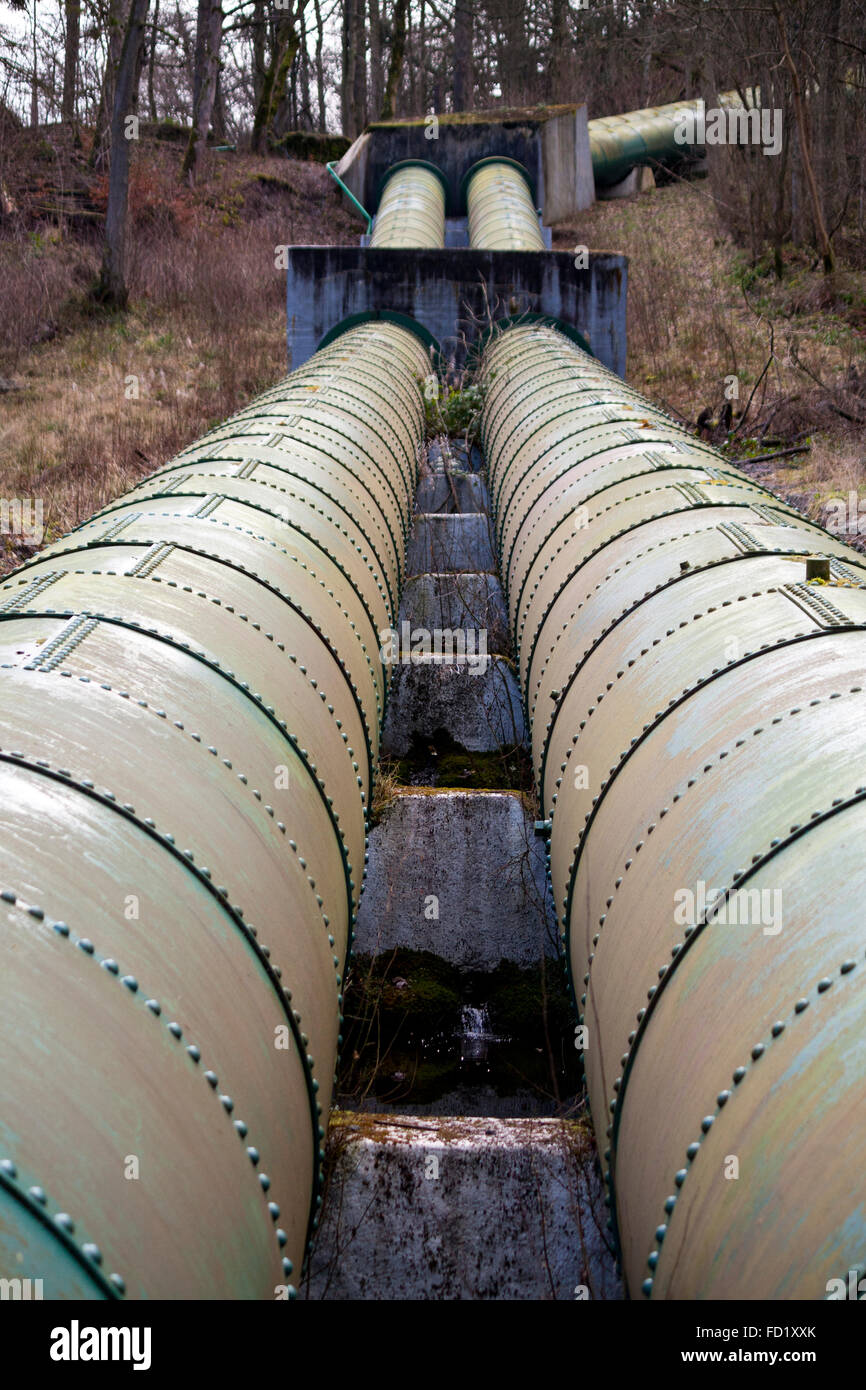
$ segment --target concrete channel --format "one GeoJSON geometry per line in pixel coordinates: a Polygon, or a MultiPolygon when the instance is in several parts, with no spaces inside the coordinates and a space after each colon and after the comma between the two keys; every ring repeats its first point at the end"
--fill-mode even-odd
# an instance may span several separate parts
{"type": "Polygon", "coordinates": [[[355,933],[353,979],[379,1000],[407,1008],[408,1037],[392,1048],[377,1032],[376,1067],[363,1072],[362,1043],[351,1033],[352,983],[347,994],[347,1036],[327,1144],[326,1183],[321,1222],[299,1296],[314,1299],[503,1299],[557,1300],[621,1298],[591,1127],[581,1103],[571,1015],[562,982],[544,839],[537,833],[525,772],[526,731],[508,643],[503,596],[495,560],[481,456],[435,442],[421,474],[398,632],[392,635],[396,663],[382,745],[397,775],[371,829],[367,880],[355,933]],[[426,993],[443,1000],[443,1019],[414,1018],[410,1005],[426,993]],[[509,1019],[502,1002],[518,999],[524,1012],[509,1019]],[[537,1033],[529,1038],[521,1026],[529,1010],[537,1033]]]}

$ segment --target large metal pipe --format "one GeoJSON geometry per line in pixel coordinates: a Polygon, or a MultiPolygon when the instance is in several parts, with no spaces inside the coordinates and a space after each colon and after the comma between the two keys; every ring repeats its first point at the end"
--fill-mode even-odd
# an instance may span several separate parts
{"type": "Polygon", "coordinates": [[[0,798],[4,810],[0,866],[0,1072],[0,1276],[42,1278],[45,1298],[269,1298],[292,1285],[319,1202],[320,1166],[340,1030],[343,972],[364,873],[367,807],[386,687],[378,633],[394,626],[424,418],[420,381],[430,367],[419,339],[393,323],[355,326],[269,391],[0,585],[0,798]]]}
{"type": "Polygon", "coordinates": [[[446,183],[435,166],[419,161],[406,161],[391,168],[385,178],[370,242],[370,247],[440,248],[444,246],[445,228],[446,183]]]}
{"type": "MultiPolygon", "coordinates": [[[[636,165],[674,165],[689,156],[703,155],[703,148],[678,142],[676,134],[685,117],[694,116],[700,104],[697,98],[629,112],[607,118],[594,118],[588,122],[588,128],[594,179],[597,188],[606,188],[621,182],[636,165]]],[[[741,106],[741,100],[735,91],[719,95],[720,106],[741,106]]],[[[749,89],[746,100],[757,100],[757,96],[749,89]]]]}
{"type": "Polygon", "coordinates": [[[752,481],[550,327],[518,325],[493,339],[484,356],[483,442],[540,796],[550,827],[550,874],[578,1008],[589,1096],[628,1287],[633,1295],[674,1298],[823,1298],[866,1259],[866,967],[862,905],[866,892],[866,565],[863,558],[752,481]]]}
{"type": "Polygon", "coordinates": [[[480,161],[469,170],[463,181],[467,207],[470,245],[475,249],[498,250],[544,250],[544,244],[536,211],[531,183],[527,172],[514,161],[502,158],[491,158],[480,161]]]}

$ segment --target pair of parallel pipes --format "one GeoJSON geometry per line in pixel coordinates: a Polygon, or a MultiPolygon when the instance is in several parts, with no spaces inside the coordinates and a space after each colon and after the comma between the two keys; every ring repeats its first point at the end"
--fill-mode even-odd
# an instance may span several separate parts
{"type": "MultiPolygon", "coordinates": [[[[8,813],[2,865],[4,1102],[0,1116],[0,1248],[4,1266],[43,1277],[47,1297],[268,1297],[290,1287],[316,1220],[324,1133],[339,1038],[343,972],[363,874],[366,814],[387,682],[376,635],[396,621],[429,361],[413,333],[384,321],[347,330],[298,371],[0,587],[0,777],[8,813]]],[[[520,324],[494,336],[483,357],[483,434],[503,573],[550,846],[550,875],[579,1012],[591,1104],[628,1288],[652,1297],[822,1298],[866,1261],[864,899],[866,572],[862,558],[753,483],[552,328],[520,324]]]]}
{"type": "MultiPolygon", "coordinates": [[[[469,172],[464,180],[470,247],[487,250],[544,249],[529,177],[519,164],[505,159],[480,160],[469,172]]],[[[442,248],[445,243],[446,183],[436,167],[419,161],[408,161],[393,168],[386,177],[370,242],[371,247],[442,248]]]]}

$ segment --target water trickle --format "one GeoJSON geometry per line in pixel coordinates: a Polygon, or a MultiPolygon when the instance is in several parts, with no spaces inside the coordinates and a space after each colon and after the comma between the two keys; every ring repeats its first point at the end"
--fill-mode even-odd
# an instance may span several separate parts
{"type": "Polygon", "coordinates": [[[488,1044],[498,1040],[490,1028],[487,1006],[483,1004],[480,1006],[464,1005],[461,1012],[461,1024],[459,1034],[461,1041],[461,1051],[464,1059],[481,1060],[486,1059],[488,1044]]]}

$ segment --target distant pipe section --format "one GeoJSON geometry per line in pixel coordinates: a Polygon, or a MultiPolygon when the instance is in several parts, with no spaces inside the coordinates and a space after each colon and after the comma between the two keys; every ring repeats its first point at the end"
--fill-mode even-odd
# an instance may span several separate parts
{"type": "Polygon", "coordinates": [[[424,422],[421,382],[430,366],[420,338],[392,322],[351,327],[295,372],[0,584],[0,996],[0,1278],[41,1278],[46,1299],[269,1299],[292,1295],[321,1199],[321,1163],[341,1027],[345,963],[365,872],[367,815],[388,677],[378,634],[395,626],[424,422]]]}
{"type": "Polygon", "coordinates": [[[866,1274],[866,930],[866,559],[766,491],[551,327],[518,324],[491,340],[481,365],[486,391],[482,430],[498,545],[544,816],[549,824],[549,869],[577,1011],[591,1108],[625,1277],[632,1296],[679,1299],[819,1299],[845,1296],[850,1271],[866,1274]]]}
{"type": "Polygon", "coordinates": [[[472,248],[488,250],[545,250],[529,176],[520,164],[507,159],[489,158],[481,161],[470,170],[464,180],[469,229],[469,241],[472,248]]]}
{"type": "MultiPolygon", "coordinates": [[[[622,181],[634,167],[642,165],[673,165],[685,159],[704,156],[703,147],[679,142],[676,137],[678,126],[685,128],[685,120],[695,116],[700,103],[695,99],[628,112],[616,116],[589,120],[588,127],[594,179],[597,188],[608,188],[622,181]]],[[[742,106],[739,95],[734,91],[719,96],[720,106],[742,106]]],[[[749,89],[746,100],[756,100],[756,94],[749,89]]]]}
{"type": "Polygon", "coordinates": [[[445,235],[446,186],[440,172],[432,165],[419,161],[406,161],[391,168],[386,175],[370,241],[370,247],[439,248],[444,247],[445,235]]]}

